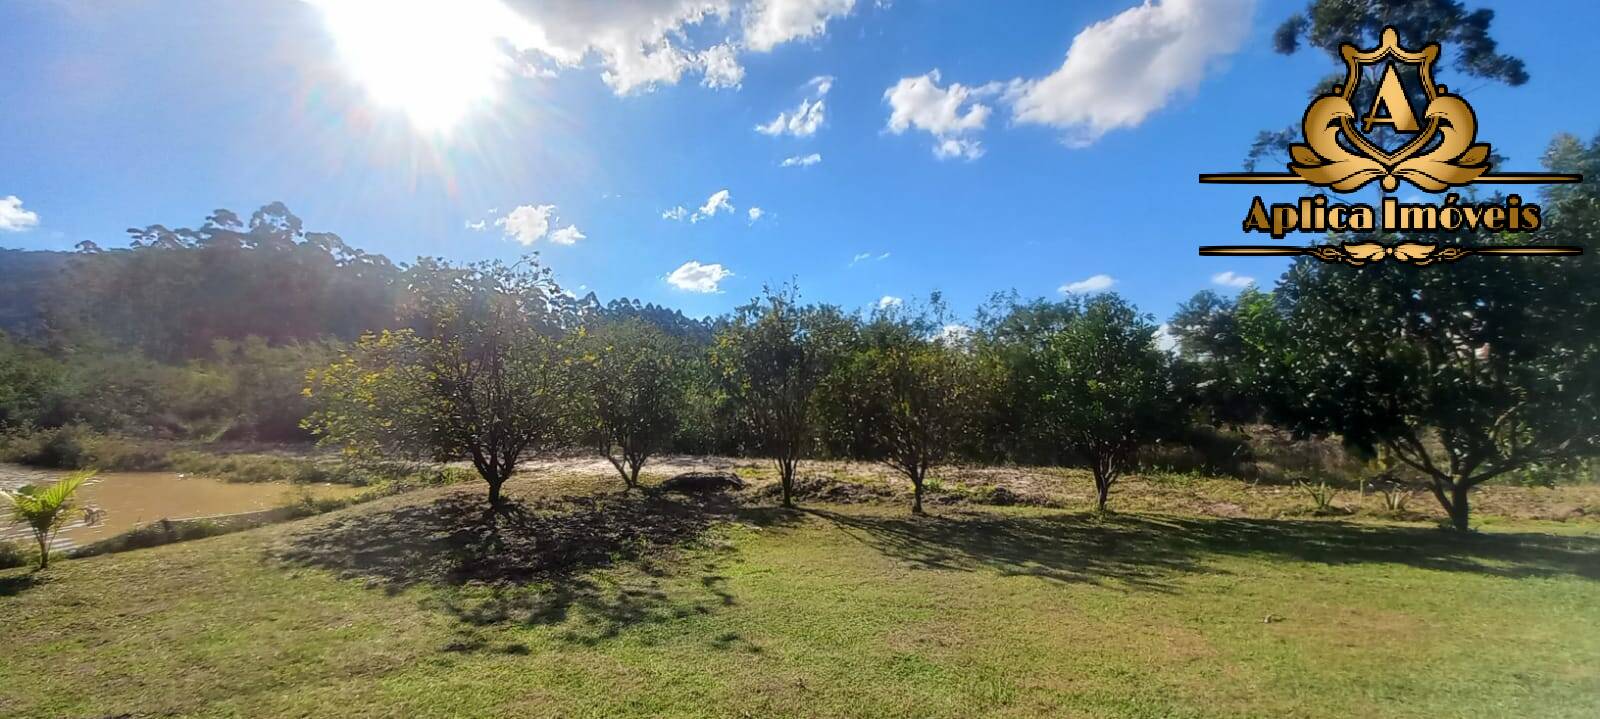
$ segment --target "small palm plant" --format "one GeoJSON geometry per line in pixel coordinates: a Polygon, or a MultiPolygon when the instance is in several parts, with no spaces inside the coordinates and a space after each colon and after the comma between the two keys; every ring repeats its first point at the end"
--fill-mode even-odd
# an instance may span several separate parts
{"type": "Polygon", "coordinates": [[[39,546],[39,569],[47,568],[49,561],[49,546],[58,531],[67,521],[76,491],[89,479],[96,474],[93,470],[74,472],[54,484],[44,487],[24,486],[13,493],[0,491],[11,503],[12,516],[15,521],[25,524],[31,529],[39,546]]]}

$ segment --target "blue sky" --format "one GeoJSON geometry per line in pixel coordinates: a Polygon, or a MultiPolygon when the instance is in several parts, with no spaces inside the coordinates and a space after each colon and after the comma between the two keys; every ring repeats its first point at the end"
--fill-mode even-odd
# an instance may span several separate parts
{"type": "MultiPolygon", "coordinates": [[[[404,262],[423,254],[470,261],[538,250],[564,286],[667,304],[695,316],[721,312],[757,294],[763,283],[797,279],[806,297],[855,307],[942,290],[962,314],[999,289],[1055,297],[1064,285],[1110,286],[1161,318],[1199,288],[1236,291],[1215,277],[1276,279],[1281,261],[1197,257],[1195,245],[1247,241],[1237,230],[1253,190],[1196,184],[1199,172],[1237,170],[1254,133],[1298,121],[1311,83],[1331,70],[1319,53],[1279,56],[1269,47],[1271,30],[1302,3],[1196,0],[1049,3],[930,0],[650,0],[604,5],[583,0],[464,0],[445,12],[365,0],[5,0],[0,18],[0,246],[65,250],[82,240],[121,246],[129,226],[198,224],[214,207],[246,212],[281,199],[313,228],[404,262]]],[[[1511,159],[1507,169],[1532,169],[1553,134],[1600,132],[1593,57],[1600,5],[1576,1],[1524,4],[1468,1],[1498,11],[1492,30],[1503,50],[1523,58],[1533,79],[1521,88],[1457,81],[1479,114],[1480,138],[1511,159]]]]}

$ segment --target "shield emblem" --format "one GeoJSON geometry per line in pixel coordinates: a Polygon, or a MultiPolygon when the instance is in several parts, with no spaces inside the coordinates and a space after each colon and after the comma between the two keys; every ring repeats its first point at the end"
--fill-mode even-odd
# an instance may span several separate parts
{"type": "Polygon", "coordinates": [[[1391,169],[1408,158],[1425,149],[1439,137],[1439,118],[1428,109],[1444,88],[1434,85],[1431,67],[1439,54],[1438,44],[1429,44],[1419,52],[1406,51],[1399,46],[1397,34],[1393,28],[1385,28],[1377,48],[1363,52],[1351,45],[1344,45],[1341,52],[1347,71],[1346,79],[1333,91],[1348,102],[1353,115],[1340,118],[1342,132],[1356,151],[1391,169]]]}

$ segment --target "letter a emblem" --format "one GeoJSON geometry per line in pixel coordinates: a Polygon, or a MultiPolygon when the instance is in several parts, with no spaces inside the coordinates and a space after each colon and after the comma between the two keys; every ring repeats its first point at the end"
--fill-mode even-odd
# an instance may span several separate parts
{"type": "Polygon", "coordinates": [[[1381,80],[1371,108],[1363,120],[1362,131],[1371,133],[1374,124],[1389,124],[1397,132],[1419,132],[1419,126],[1393,64],[1388,64],[1381,80]]]}

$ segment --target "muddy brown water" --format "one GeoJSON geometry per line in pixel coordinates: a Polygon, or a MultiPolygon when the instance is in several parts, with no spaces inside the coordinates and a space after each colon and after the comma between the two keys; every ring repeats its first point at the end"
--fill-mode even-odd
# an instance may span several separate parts
{"type": "MultiPolygon", "coordinates": [[[[360,493],[363,488],[332,484],[232,483],[206,477],[169,472],[108,472],[99,474],[79,489],[75,503],[77,507],[93,506],[102,510],[100,521],[92,526],[84,524],[80,511],[75,510],[59,533],[55,546],[63,548],[92,543],[160,519],[187,519],[250,512],[275,508],[292,503],[303,489],[318,498],[341,498],[360,493]]],[[[46,484],[65,476],[66,472],[0,464],[0,488],[13,489],[25,484],[46,484]]],[[[24,526],[10,523],[9,516],[0,515],[0,540],[32,542],[32,536],[24,526]]],[[[0,512],[10,509],[0,498],[0,512]]]]}

